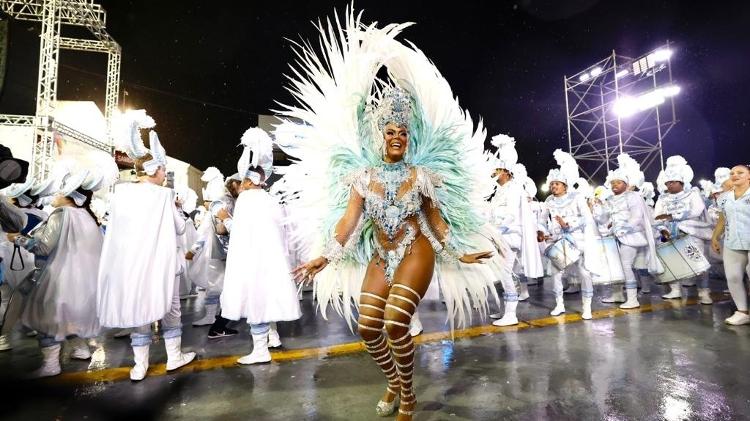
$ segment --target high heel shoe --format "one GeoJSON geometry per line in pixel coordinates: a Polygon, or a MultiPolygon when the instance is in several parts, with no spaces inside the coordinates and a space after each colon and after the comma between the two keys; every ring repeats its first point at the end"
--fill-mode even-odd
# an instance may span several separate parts
{"type": "Polygon", "coordinates": [[[390,389],[388,389],[389,392],[396,395],[392,402],[386,402],[382,400],[379,401],[376,407],[376,414],[380,417],[386,417],[391,416],[399,405],[399,395],[390,389]]]}

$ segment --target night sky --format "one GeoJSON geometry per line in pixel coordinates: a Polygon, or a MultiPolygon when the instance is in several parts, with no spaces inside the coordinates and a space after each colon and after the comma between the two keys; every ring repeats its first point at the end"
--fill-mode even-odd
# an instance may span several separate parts
{"type": "MultiPolygon", "coordinates": [[[[679,123],[665,141],[665,155],[683,154],[694,167],[697,178],[711,176],[716,166],[750,162],[748,98],[750,93],[750,2],[606,1],[463,1],[459,2],[364,0],[356,2],[357,9],[364,9],[364,22],[417,22],[402,35],[426,52],[445,76],[464,107],[486,124],[490,136],[502,132],[516,137],[521,162],[526,164],[532,177],[541,181],[552,164],[552,150],[567,146],[563,77],[583,70],[616,49],[621,55],[638,56],[670,40],[675,43],[672,65],[675,80],[683,89],[676,102],[679,123]]],[[[276,100],[288,103],[291,99],[284,89],[286,66],[293,58],[288,39],[316,37],[311,21],[344,9],[347,1],[317,2],[278,0],[264,2],[170,1],[102,0],[107,13],[107,29],[123,48],[121,107],[144,108],[157,120],[157,130],[169,154],[203,169],[212,164],[231,174],[239,152],[235,147],[243,131],[257,122],[256,114],[270,114],[276,100]]],[[[8,73],[0,104],[1,113],[33,114],[37,72],[39,23],[11,22],[8,73]]],[[[103,109],[106,61],[103,55],[63,51],[60,62],[58,98],[65,100],[95,100],[103,109]]]]}

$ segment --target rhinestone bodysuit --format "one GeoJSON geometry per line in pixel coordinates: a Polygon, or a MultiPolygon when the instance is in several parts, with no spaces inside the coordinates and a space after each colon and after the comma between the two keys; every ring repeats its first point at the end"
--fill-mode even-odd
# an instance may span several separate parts
{"type": "Polygon", "coordinates": [[[384,263],[386,281],[391,284],[396,269],[404,257],[411,243],[416,239],[417,231],[413,226],[405,223],[407,219],[419,213],[422,205],[422,199],[416,183],[399,197],[400,188],[410,179],[411,170],[404,162],[385,164],[372,168],[370,181],[383,187],[382,195],[370,188],[365,191],[364,211],[365,217],[370,218],[375,224],[387,237],[390,243],[395,241],[397,236],[403,229],[404,234],[394,249],[386,250],[375,236],[375,247],[379,256],[384,263]]]}

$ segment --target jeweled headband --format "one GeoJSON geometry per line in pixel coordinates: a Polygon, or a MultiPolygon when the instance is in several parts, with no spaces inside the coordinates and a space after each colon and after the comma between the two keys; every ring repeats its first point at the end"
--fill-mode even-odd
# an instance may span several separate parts
{"type": "Polygon", "coordinates": [[[389,86],[383,90],[382,96],[375,110],[375,114],[377,117],[377,124],[380,131],[383,131],[388,123],[393,123],[400,127],[408,127],[410,123],[413,111],[411,97],[406,91],[399,87],[389,86]]]}

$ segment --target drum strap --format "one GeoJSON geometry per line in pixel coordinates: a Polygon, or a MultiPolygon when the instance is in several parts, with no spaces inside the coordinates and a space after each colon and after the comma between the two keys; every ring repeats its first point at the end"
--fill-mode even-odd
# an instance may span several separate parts
{"type": "Polygon", "coordinates": [[[20,246],[16,244],[14,244],[14,248],[11,261],[10,268],[13,271],[21,271],[25,269],[25,263],[22,255],[20,250],[20,246]],[[17,255],[21,263],[21,268],[19,269],[14,267],[13,263],[16,261],[16,257],[17,255]]]}

